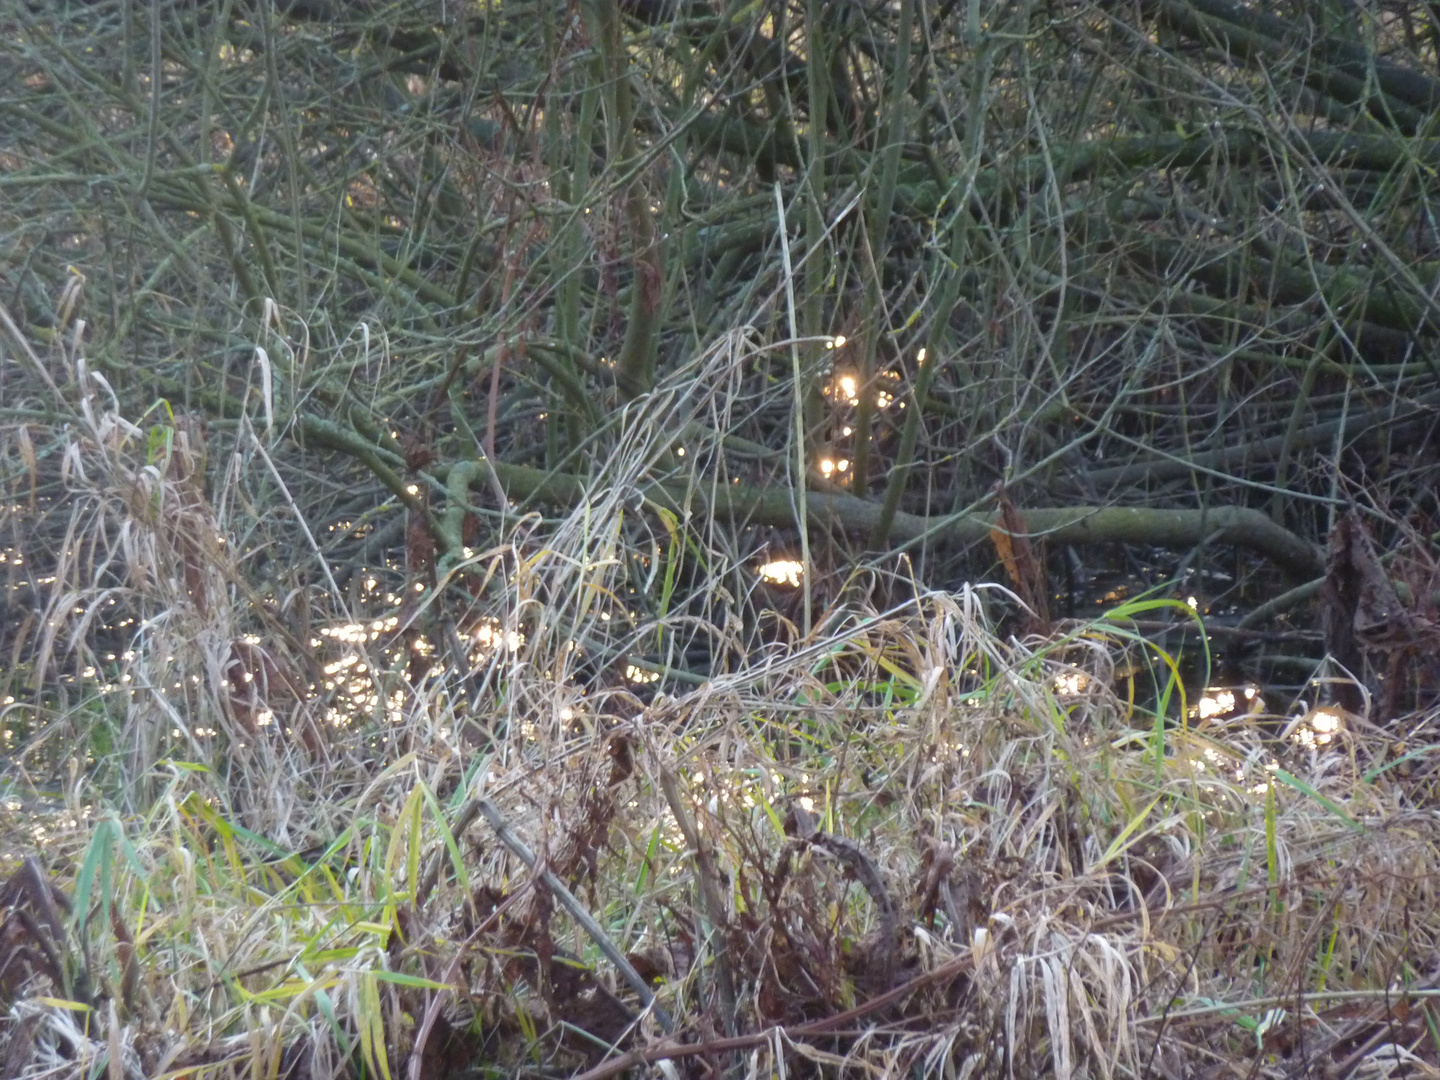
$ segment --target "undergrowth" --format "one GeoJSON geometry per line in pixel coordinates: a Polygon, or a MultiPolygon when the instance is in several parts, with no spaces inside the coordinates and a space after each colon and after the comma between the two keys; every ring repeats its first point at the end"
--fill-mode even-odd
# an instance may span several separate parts
{"type": "MultiPolygon", "coordinates": [[[[1434,1075],[1438,856],[1430,797],[1392,736],[1355,723],[1301,750],[1258,727],[1206,725],[1166,701],[1182,694],[1173,662],[1127,627],[1162,601],[1143,601],[1038,637],[999,633],[994,618],[1014,599],[996,585],[926,591],[877,611],[857,589],[830,602],[807,637],[792,626],[767,648],[695,685],[662,681],[663,661],[585,681],[584,666],[696,633],[695,595],[709,595],[707,631],[724,640],[747,598],[728,595],[743,554],[688,539],[700,585],[681,585],[678,519],[653,544],[658,605],[632,593],[633,486],[695,409],[709,368],[686,373],[637,406],[577,510],[557,519],[511,513],[503,543],[441,568],[412,560],[392,605],[346,602],[344,588],[259,596],[237,551],[280,523],[247,510],[255,484],[287,506],[264,436],[246,427],[210,436],[162,406],[127,420],[103,380],[70,356],[67,383],[50,387],[73,421],[57,438],[70,519],[31,675],[78,657],[75,681],[45,682],[5,714],[28,735],[9,768],[8,875],[0,950],[4,1075],[28,1078],[610,1076],[654,1064],[669,1075],[1148,1076],[1434,1075]],[[1160,704],[1147,714],[1116,694],[1116,661],[1139,647],[1159,656],[1160,704]],[[87,651],[92,620],[108,603],[132,614],[127,649],[106,658],[87,651]],[[454,645],[470,658],[467,675],[432,659],[454,645]]],[[[329,576],[318,547],[300,556],[329,576]]]]}

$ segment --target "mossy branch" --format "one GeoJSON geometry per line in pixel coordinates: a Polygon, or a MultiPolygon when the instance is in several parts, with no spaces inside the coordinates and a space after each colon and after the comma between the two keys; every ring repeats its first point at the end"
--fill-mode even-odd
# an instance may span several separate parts
{"type": "MultiPolygon", "coordinates": [[[[1203,509],[1072,506],[1022,510],[1030,536],[1064,544],[1132,543],[1182,549],[1204,542],[1232,544],[1258,552],[1298,578],[1308,579],[1322,572],[1322,554],[1316,547],[1254,509],[1234,505],[1203,509]]],[[[795,502],[789,489],[738,484],[718,489],[687,489],[684,485],[653,482],[638,486],[638,493],[649,503],[680,515],[688,510],[723,520],[785,528],[794,526],[795,502]]],[[[950,515],[925,516],[896,511],[889,520],[889,536],[902,545],[927,538],[932,544],[965,545],[987,540],[998,519],[995,513],[967,512],[950,515]]],[[[592,484],[586,477],[494,461],[489,466],[511,502],[539,501],[562,506],[576,506],[586,498],[592,484]]],[[[810,526],[862,538],[870,535],[886,517],[885,507],[851,495],[808,491],[806,505],[810,526]]],[[[466,464],[467,474],[475,482],[485,476],[483,462],[479,471],[466,464]]]]}

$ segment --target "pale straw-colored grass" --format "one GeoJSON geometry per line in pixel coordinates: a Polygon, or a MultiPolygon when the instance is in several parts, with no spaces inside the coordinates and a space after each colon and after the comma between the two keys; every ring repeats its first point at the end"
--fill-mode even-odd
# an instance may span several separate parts
{"type": "MultiPolygon", "coordinates": [[[[781,640],[696,685],[672,679],[650,700],[622,676],[578,681],[584,663],[607,667],[703,637],[720,653],[742,640],[748,553],[697,527],[679,542],[636,488],[655,474],[723,484],[694,464],[711,456],[694,422],[725,431],[717,402],[754,345],[739,334],[623,413],[594,460],[586,498],[556,519],[506,507],[502,542],[444,565],[451,590],[405,608],[415,625],[488,635],[469,684],[430,675],[410,680],[380,631],[358,633],[355,681],[374,690],[347,727],[325,721],[340,693],[309,690],[318,657],[284,605],[247,581],[240,538],[275,519],[243,516],[248,484],[284,484],[267,448],[243,425],[233,438],[242,462],[207,474],[199,429],[157,414],[126,420],[101,380],[76,359],[57,397],[73,418],[62,460],[69,514],[36,671],[84,644],[96,604],[114,597],[137,615],[131,648],[106,677],[122,688],[57,718],[51,738],[84,761],[99,723],[118,733],[90,783],[73,771],[74,803],[91,811],[54,839],[46,872],[76,903],[56,950],[76,980],[67,993],[32,962],[30,982],[9,986],[5,1061],[27,1078],[408,1076],[610,1074],[669,1054],[681,1073],[708,1057],[731,1075],[1002,1077],[1283,1076],[1305,1060],[1382,1076],[1385,1053],[1419,1076],[1433,1073],[1438,857],[1434,814],[1383,760],[1383,735],[1350,730],[1311,752],[1283,751],[1250,730],[1144,726],[1111,689],[1124,621],[1078,626],[1050,640],[1003,639],[991,619],[1008,598],[993,586],[926,592],[877,612],[857,590],[839,591],[809,638],[781,640]],[[668,611],[627,590],[644,579],[653,591],[682,554],[700,578],[675,584],[668,611]],[[655,988],[647,1009],[600,946],[602,938],[655,988]],[[541,880],[551,873],[599,924],[586,931],[541,880]],[[530,871],[480,810],[503,822],[542,861],[530,871]]],[[[312,599],[312,622],[378,619],[335,600],[328,612],[312,599]]],[[[12,961],[29,930],[5,942],[12,961]]]]}

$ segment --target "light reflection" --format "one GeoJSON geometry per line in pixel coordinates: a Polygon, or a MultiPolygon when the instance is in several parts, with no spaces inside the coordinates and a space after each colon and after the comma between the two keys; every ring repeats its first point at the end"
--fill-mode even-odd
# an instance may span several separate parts
{"type": "Polygon", "coordinates": [[[629,682],[642,685],[659,681],[660,673],[643,669],[634,664],[627,664],[625,671],[625,677],[629,682]]]}
{"type": "Polygon", "coordinates": [[[762,580],[774,584],[785,584],[798,588],[803,570],[803,564],[797,560],[783,559],[777,559],[762,565],[759,572],[762,580]]]}
{"type": "Polygon", "coordinates": [[[1335,740],[1342,730],[1344,713],[1335,706],[1322,705],[1314,707],[1292,719],[1285,729],[1284,735],[1287,740],[1308,750],[1315,750],[1327,746],[1335,740]]]}
{"type": "Polygon", "coordinates": [[[515,653],[525,644],[525,637],[517,631],[504,629],[497,619],[480,623],[471,633],[471,637],[485,654],[500,648],[515,653]]]}
{"type": "Polygon", "coordinates": [[[1202,721],[1217,720],[1233,720],[1265,712],[1266,704],[1257,687],[1251,683],[1240,687],[1207,687],[1190,713],[1192,718],[1202,721]]]}
{"type": "Polygon", "coordinates": [[[1199,700],[1196,707],[1196,713],[1201,720],[1211,719],[1217,716],[1228,715],[1234,711],[1236,704],[1236,697],[1233,690],[1211,688],[1199,700]]]}

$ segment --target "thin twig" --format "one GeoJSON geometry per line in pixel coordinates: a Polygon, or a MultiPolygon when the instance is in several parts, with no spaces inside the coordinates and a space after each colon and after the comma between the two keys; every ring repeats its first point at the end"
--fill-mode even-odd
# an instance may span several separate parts
{"type": "Polygon", "coordinates": [[[500,840],[531,870],[589,935],[603,953],[636,992],[645,1008],[652,1010],[658,1023],[667,1034],[673,1032],[673,1022],[644,980],[615,945],[593,917],[563,883],[549,870],[540,866],[538,858],[511,829],[495,805],[488,799],[479,799],[479,808],[500,840]]]}

